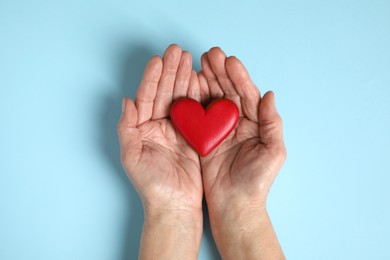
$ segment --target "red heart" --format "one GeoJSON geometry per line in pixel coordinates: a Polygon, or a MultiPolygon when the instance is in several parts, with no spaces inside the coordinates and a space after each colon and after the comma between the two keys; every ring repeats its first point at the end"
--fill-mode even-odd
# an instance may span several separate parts
{"type": "Polygon", "coordinates": [[[234,128],[239,118],[239,112],[237,106],[232,101],[225,99],[218,99],[211,103],[205,110],[200,103],[192,99],[185,98],[177,101],[171,106],[170,117],[174,126],[181,134],[188,143],[202,156],[206,156],[224,140],[234,128]]]}

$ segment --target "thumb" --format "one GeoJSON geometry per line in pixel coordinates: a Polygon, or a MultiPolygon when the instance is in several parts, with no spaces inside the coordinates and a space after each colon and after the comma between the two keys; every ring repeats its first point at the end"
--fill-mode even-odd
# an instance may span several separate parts
{"type": "Polygon", "coordinates": [[[282,124],[282,120],[276,109],[274,95],[273,91],[268,91],[270,92],[265,93],[260,103],[259,108],[259,126],[260,136],[261,142],[267,146],[280,147],[284,147],[283,138],[282,124]]]}
{"type": "Polygon", "coordinates": [[[140,156],[142,149],[142,145],[141,136],[139,131],[137,127],[138,113],[137,109],[134,103],[131,99],[124,97],[122,101],[122,114],[118,124],[118,130],[119,140],[121,152],[122,163],[128,165],[132,161],[137,162],[140,156]]]}

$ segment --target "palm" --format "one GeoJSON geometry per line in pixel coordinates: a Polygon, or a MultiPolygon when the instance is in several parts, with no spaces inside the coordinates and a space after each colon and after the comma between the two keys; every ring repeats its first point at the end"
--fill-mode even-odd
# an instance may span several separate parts
{"type": "Polygon", "coordinates": [[[228,138],[211,154],[207,157],[201,160],[204,182],[204,188],[210,203],[217,203],[220,198],[227,198],[240,195],[241,196],[247,195],[247,198],[256,197],[263,192],[262,187],[266,187],[270,185],[272,181],[269,177],[277,168],[274,160],[270,160],[272,157],[269,150],[261,141],[258,129],[258,125],[245,118],[240,118],[236,128],[228,138]]]}
{"type": "Polygon", "coordinates": [[[158,196],[187,202],[190,206],[196,204],[202,196],[202,182],[200,173],[199,158],[197,154],[189,147],[173,127],[169,119],[159,119],[150,121],[143,124],[138,127],[139,133],[139,137],[142,143],[142,150],[138,162],[134,167],[134,171],[143,173],[142,178],[133,181],[143,182],[139,184],[152,189],[148,192],[158,193],[158,196]]]}

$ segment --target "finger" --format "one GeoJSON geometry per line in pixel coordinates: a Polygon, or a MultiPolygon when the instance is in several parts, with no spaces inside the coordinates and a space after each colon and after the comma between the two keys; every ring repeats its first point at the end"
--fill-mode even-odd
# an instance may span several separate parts
{"type": "Polygon", "coordinates": [[[283,137],[282,124],[282,120],[276,109],[274,98],[274,93],[270,91],[265,94],[262,99],[259,106],[259,126],[260,136],[261,142],[268,146],[283,147],[283,137]]]}
{"type": "Polygon", "coordinates": [[[208,103],[209,103],[210,99],[210,93],[208,84],[207,80],[204,75],[202,71],[198,73],[198,77],[200,90],[201,102],[204,105],[208,103]]]}
{"type": "Polygon", "coordinates": [[[224,96],[224,94],[212,69],[208,59],[207,52],[203,54],[201,58],[201,62],[203,74],[205,77],[207,81],[211,98],[220,98],[224,96]]]}
{"type": "Polygon", "coordinates": [[[258,110],[260,99],[260,93],[258,89],[252,81],[246,69],[239,59],[233,56],[226,59],[226,70],[229,77],[233,83],[236,90],[241,99],[241,105],[244,115],[249,119],[255,122],[258,122],[258,110]]]}
{"type": "Polygon", "coordinates": [[[199,103],[201,100],[201,98],[199,80],[197,74],[194,70],[192,70],[191,75],[190,81],[188,89],[187,97],[198,101],[199,103]]]}
{"type": "Polygon", "coordinates": [[[158,83],[160,79],[162,71],[162,60],[159,56],[155,56],[149,61],[145,68],[143,77],[136,95],[136,99],[135,104],[138,111],[138,119],[137,126],[151,119],[153,111],[153,106],[156,95],[158,83]]]}
{"type": "Polygon", "coordinates": [[[208,60],[212,70],[218,81],[219,85],[224,93],[224,97],[234,102],[238,107],[240,111],[240,115],[242,115],[240,100],[240,97],[237,92],[232,82],[228,76],[226,70],[225,65],[226,59],[226,55],[219,47],[215,47],[210,49],[207,53],[208,60]]]}
{"type": "Polygon", "coordinates": [[[127,98],[123,98],[122,105],[122,114],[120,120],[118,124],[118,131],[120,147],[121,147],[122,161],[130,164],[132,163],[127,161],[129,157],[132,161],[138,161],[138,159],[141,154],[142,149],[142,145],[141,136],[139,131],[136,126],[138,121],[138,112],[136,107],[132,100],[127,98]]]}
{"type": "Polygon", "coordinates": [[[188,89],[191,76],[192,66],[192,57],[190,53],[186,51],[183,51],[181,57],[180,63],[177,71],[175,83],[173,93],[173,100],[176,100],[181,97],[186,97],[188,89]]]}
{"type": "Polygon", "coordinates": [[[163,63],[162,74],[160,80],[158,84],[157,92],[154,104],[153,110],[152,119],[158,119],[166,117],[169,115],[169,107],[172,102],[173,92],[176,76],[177,71],[180,61],[182,53],[181,48],[177,45],[173,44],[168,47],[164,55],[163,59],[163,63]]]}

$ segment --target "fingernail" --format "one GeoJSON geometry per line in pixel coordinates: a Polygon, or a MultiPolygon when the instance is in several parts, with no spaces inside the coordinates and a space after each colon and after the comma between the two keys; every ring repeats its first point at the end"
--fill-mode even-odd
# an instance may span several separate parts
{"type": "Polygon", "coordinates": [[[125,109],[125,105],[126,101],[125,97],[123,97],[122,102],[122,113],[123,113],[125,109]]]}

